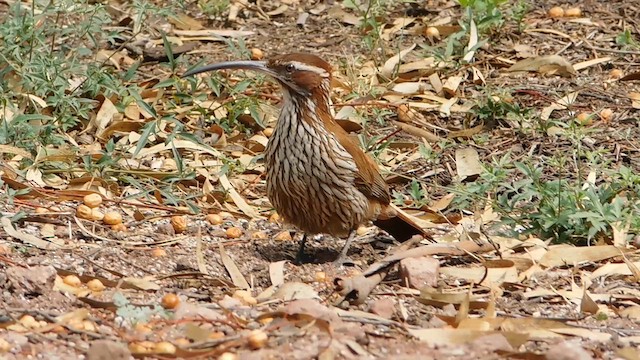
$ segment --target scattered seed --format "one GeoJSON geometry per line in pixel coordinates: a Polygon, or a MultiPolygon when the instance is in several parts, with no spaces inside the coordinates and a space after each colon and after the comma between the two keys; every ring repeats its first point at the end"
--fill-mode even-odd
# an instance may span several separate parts
{"type": "Polygon", "coordinates": [[[63,282],[66,284],[70,286],[76,287],[80,287],[82,284],[81,280],[75,275],[68,275],[63,278],[63,282]]]}
{"type": "Polygon", "coordinates": [[[167,254],[166,250],[162,248],[154,248],[152,251],[152,256],[158,258],[166,256],[167,254]]]}
{"type": "Polygon", "coordinates": [[[122,216],[119,212],[111,211],[109,212],[108,212],[104,215],[103,222],[108,225],[114,225],[122,223],[122,216]]]}
{"type": "Polygon", "coordinates": [[[215,225],[219,225],[223,223],[223,217],[218,214],[208,214],[206,217],[206,219],[210,224],[215,225]]]}
{"type": "Polygon", "coordinates": [[[262,50],[258,48],[252,48],[251,51],[251,59],[254,60],[260,60],[264,58],[264,54],[262,50]]]}
{"type": "Polygon", "coordinates": [[[241,237],[243,232],[242,229],[241,229],[237,227],[231,227],[226,230],[226,234],[228,238],[235,239],[241,237]]]}
{"type": "Polygon", "coordinates": [[[569,8],[565,11],[564,16],[569,17],[580,17],[582,14],[581,9],[578,7],[571,7],[573,8],[569,8]]]}
{"type": "Polygon", "coordinates": [[[76,216],[80,218],[88,220],[92,220],[92,209],[86,205],[82,204],[77,207],[76,212],[76,216]]]}
{"type": "Polygon", "coordinates": [[[105,289],[105,285],[98,279],[93,279],[89,281],[88,281],[86,285],[91,291],[98,292],[102,291],[105,289]]]}
{"type": "Polygon", "coordinates": [[[557,6],[550,8],[548,12],[549,17],[554,18],[559,18],[564,17],[565,13],[564,9],[558,6],[557,6]]]}
{"type": "Polygon", "coordinates": [[[613,115],[613,111],[611,109],[607,108],[603,109],[602,109],[599,114],[601,118],[604,122],[608,122],[611,120],[612,120],[613,115]]]}
{"type": "Polygon", "coordinates": [[[253,330],[248,337],[248,342],[249,346],[253,349],[259,349],[263,347],[267,344],[268,340],[268,336],[264,331],[257,329],[259,330],[253,330]]]}
{"type": "Polygon", "coordinates": [[[154,348],[154,352],[160,354],[175,354],[176,350],[177,350],[176,346],[169,342],[163,341],[158,343],[156,343],[154,348]]]}
{"type": "Polygon", "coordinates": [[[86,205],[91,208],[95,208],[99,206],[102,202],[103,200],[101,195],[94,193],[90,194],[88,194],[84,196],[83,201],[84,205],[86,205]]]}
{"type": "Polygon", "coordinates": [[[180,301],[179,297],[175,294],[171,293],[164,295],[161,301],[161,305],[166,309],[174,309],[179,305],[180,301]]]}
{"type": "Polygon", "coordinates": [[[111,226],[112,230],[118,232],[126,232],[127,230],[127,226],[122,223],[118,223],[120,224],[115,224],[111,226]]]}

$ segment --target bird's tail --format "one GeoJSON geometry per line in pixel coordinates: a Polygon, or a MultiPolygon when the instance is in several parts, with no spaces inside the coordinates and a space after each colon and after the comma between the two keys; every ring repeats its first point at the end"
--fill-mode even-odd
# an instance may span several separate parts
{"type": "Polygon", "coordinates": [[[420,223],[425,221],[424,220],[418,219],[392,204],[391,205],[387,212],[388,216],[382,216],[373,222],[376,226],[385,231],[398,241],[403,242],[408,240],[415,235],[420,235],[426,239],[435,242],[431,236],[420,223]]]}

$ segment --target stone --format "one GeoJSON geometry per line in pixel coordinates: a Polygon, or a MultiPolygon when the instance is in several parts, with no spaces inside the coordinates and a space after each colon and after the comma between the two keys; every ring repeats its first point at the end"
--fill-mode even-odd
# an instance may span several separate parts
{"type": "Polygon", "coordinates": [[[395,312],[395,302],[391,298],[385,297],[387,298],[378,299],[372,302],[369,308],[370,312],[386,319],[391,319],[395,312]]]}
{"type": "Polygon", "coordinates": [[[9,267],[6,271],[6,280],[11,290],[20,295],[41,295],[49,292],[53,288],[57,272],[54,267],[46,265],[48,266],[34,266],[27,268],[16,266],[9,267]]]}
{"type": "Polygon", "coordinates": [[[131,356],[131,353],[127,346],[127,345],[113,341],[103,340],[97,340],[92,342],[86,354],[86,360],[129,360],[131,356]]]}
{"type": "Polygon", "coordinates": [[[592,360],[593,356],[586,350],[584,349],[578,341],[565,341],[558,343],[551,346],[544,357],[548,360],[592,360]]]}
{"type": "Polygon", "coordinates": [[[429,256],[422,256],[424,257],[408,258],[402,259],[400,262],[400,273],[404,283],[413,288],[418,289],[426,287],[436,287],[439,273],[439,261],[429,256]]]}

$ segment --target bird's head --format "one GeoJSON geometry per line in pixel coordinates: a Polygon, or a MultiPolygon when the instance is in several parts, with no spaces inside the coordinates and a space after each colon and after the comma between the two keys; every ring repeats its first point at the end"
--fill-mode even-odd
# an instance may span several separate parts
{"type": "Polygon", "coordinates": [[[309,97],[319,93],[325,98],[329,90],[331,81],[331,67],[327,62],[315,55],[304,53],[292,53],[274,57],[267,61],[235,61],[221,62],[190,70],[183,75],[183,77],[189,76],[203,72],[226,69],[239,69],[259,71],[267,74],[276,79],[291,96],[309,97]]]}

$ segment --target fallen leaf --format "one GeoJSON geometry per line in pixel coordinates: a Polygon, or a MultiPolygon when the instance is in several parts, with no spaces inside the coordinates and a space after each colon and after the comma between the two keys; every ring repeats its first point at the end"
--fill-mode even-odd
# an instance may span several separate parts
{"type": "Polygon", "coordinates": [[[545,56],[540,56],[524,59],[511,66],[507,71],[510,72],[538,72],[544,75],[559,75],[565,77],[572,77],[578,74],[571,64],[563,57],[556,55],[547,55],[545,56]]]}
{"type": "Polygon", "coordinates": [[[283,261],[273,262],[269,264],[269,271],[271,282],[273,286],[281,286],[284,282],[284,266],[287,261],[285,260],[281,260],[283,261]]]}
{"type": "Polygon", "coordinates": [[[469,25],[469,40],[468,44],[466,48],[466,52],[462,60],[468,63],[471,63],[475,54],[475,48],[478,42],[478,32],[477,27],[474,20],[472,18],[469,25]]]}
{"type": "Polygon", "coordinates": [[[286,301],[304,299],[319,299],[318,293],[309,285],[304,283],[298,282],[288,282],[281,285],[272,297],[286,301]]]}
{"type": "Polygon", "coordinates": [[[402,50],[397,54],[388,59],[383,66],[380,73],[384,77],[388,79],[392,77],[402,59],[416,47],[416,44],[412,44],[409,48],[402,50]]]}
{"type": "Polygon", "coordinates": [[[409,333],[423,342],[425,342],[432,346],[446,346],[467,344],[472,341],[480,337],[495,334],[500,334],[504,336],[514,348],[517,348],[525,343],[529,339],[528,335],[517,332],[499,331],[485,331],[461,329],[446,329],[436,328],[434,329],[408,329],[409,333]]]}
{"type": "Polygon", "coordinates": [[[469,147],[461,149],[457,149],[455,153],[456,165],[456,169],[458,176],[461,181],[471,177],[475,178],[482,173],[482,166],[480,162],[478,153],[474,148],[469,147]]]}
{"type": "Polygon", "coordinates": [[[545,267],[552,267],[569,265],[570,266],[584,262],[595,262],[621,255],[620,249],[611,245],[583,247],[577,247],[566,245],[557,245],[549,248],[546,254],[540,260],[540,264],[545,267]]]}
{"type": "Polygon", "coordinates": [[[224,246],[220,243],[219,249],[221,260],[225,268],[229,274],[232,281],[235,286],[241,289],[249,289],[250,286],[233,260],[226,252],[224,246]]]}
{"type": "Polygon", "coordinates": [[[226,190],[233,201],[243,213],[250,217],[256,219],[261,217],[244,199],[235,189],[225,174],[222,174],[219,178],[220,185],[226,190]]]}
{"type": "Polygon", "coordinates": [[[47,250],[51,250],[58,249],[62,248],[63,241],[57,238],[53,238],[47,239],[50,241],[43,240],[33,235],[25,233],[15,229],[14,228],[9,218],[7,217],[0,217],[0,222],[2,225],[3,229],[8,237],[11,237],[21,241],[26,244],[34,246],[40,249],[47,250]]]}

